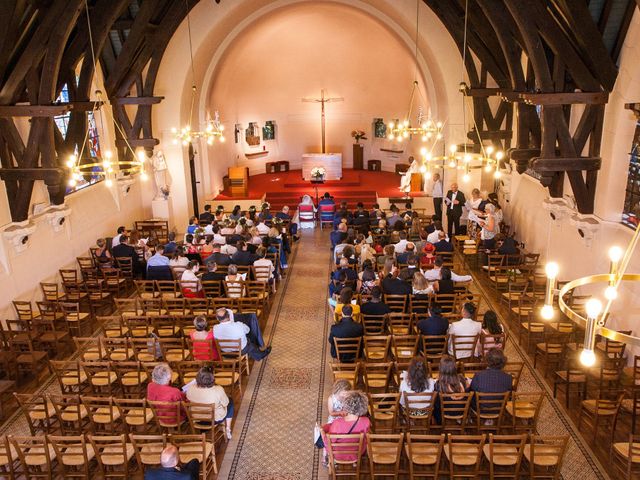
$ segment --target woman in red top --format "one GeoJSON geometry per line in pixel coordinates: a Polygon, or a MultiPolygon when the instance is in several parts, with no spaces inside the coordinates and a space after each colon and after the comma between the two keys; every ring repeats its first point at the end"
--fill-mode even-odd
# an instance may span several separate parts
{"type": "Polygon", "coordinates": [[[195,330],[190,333],[190,337],[192,341],[192,352],[194,360],[206,361],[219,360],[219,357],[214,338],[213,330],[207,330],[208,324],[207,320],[205,316],[196,316],[194,319],[195,330]]]}
{"type": "MultiPolygon", "coordinates": [[[[366,395],[360,391],[349,391],[344,394],[342,411],[346,412],[346,416],[335,419],[332,423],[323,425],[323,430],[325,434],[365,434],[369,432],[370,428],[370,422],[369,418],[364,416],[368,411],[368,400],[366,395]]],[[[340,439],[335,441],[333,445],[334,459],[339,461],[352,462],[357,462],[357,457],[350,453],[344,454],[340,454],[340,448],[336,443],[343,443],[347,440],[340,439]]],[[[365,453],[366,449],[366,434],[363,439],[361,455],[365,453]]],[[[325,435],[324,442],[325,446],[329,444],[328,438],[325,435]]]]}

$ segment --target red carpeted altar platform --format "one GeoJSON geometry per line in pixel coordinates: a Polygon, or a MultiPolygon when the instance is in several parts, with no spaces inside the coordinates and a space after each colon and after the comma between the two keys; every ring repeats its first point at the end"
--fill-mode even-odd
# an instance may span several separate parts
{"type": "MultiPolygon", "coordinates": [[[[400,176],[393,172],[376,172],[361,170],[343,169],[343,179],[335,181],[328,181],[318,187],[318,193],[321,197],[325,192],[329,192],[335,198],[336,202],[347,201],[350,208],[354,208],[357,203],[362,201],[368,209],[375,203],[378,197],[399,197],[400,176]]],[[[231,197],[229,191],[224,191],[212,200],[234,200],[251,199],[260,200],[266,193],[266,199],[271,205],[273,210],[280,209],[283,205],[296,206],[303,195],[308,194],[315,198],[315,186],[303,179],[301,170],[291,170],[291,171],[249,176],[249,194],[245,197],[231,197]]]]}

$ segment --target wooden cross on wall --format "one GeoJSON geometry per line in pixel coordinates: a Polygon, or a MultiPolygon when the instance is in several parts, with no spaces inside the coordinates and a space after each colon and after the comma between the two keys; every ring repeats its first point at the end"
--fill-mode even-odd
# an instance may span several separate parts
{"type": "Polygon", "coordinates": [[[334,102],[339,102],[344,101],[343,97],[325,97],[324,89],[321,89],[321,98],[302,98],[302,102],[321,103],[321,125],[322,147],[322,153],[326,153],[325,140],[325,103],[334,102]]]}

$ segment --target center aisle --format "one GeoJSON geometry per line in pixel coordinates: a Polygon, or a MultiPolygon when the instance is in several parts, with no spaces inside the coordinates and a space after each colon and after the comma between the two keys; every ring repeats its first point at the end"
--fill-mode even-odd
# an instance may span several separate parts
{"type": "Polygon", "coordinates": [[[225,453],[218,478],[245,480],[289,480],[326,478],[326,471],[318,472],[318,454],[312,443],[313,424],[321,418],[326,386],[326,358],[328,327],[327,288],[330,269],[328,234],[316,229],[312,231],[302,231],[302,237],[294,251],[295,259],[290,265],[288,275],[281,284],[283,290],[274,303],[266,335],[274,349],[266,361],[254,363],[250,381],[243,396],[243,401],[233,428],[233,439],[225,453]]]}

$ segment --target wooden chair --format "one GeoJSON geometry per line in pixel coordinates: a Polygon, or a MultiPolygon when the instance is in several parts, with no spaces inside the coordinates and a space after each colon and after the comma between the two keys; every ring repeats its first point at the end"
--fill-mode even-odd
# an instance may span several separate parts
{"type": "Polygon", "coordinates": [[[103,352],[105,356],[105,360],[118,361],[129,361],[135,356],[132,347],[131,349],[129,338],[125,337],[120,338],[112,337],[105,337],[101,339],[103,352]]]}
{"type": "Polygon", "coordinates": [[[476,429],[478,433],[487,433],[492,432],[498,434],[502,428],[503,418],[507,402],[512,392],[508,391],[503,393],[485,393],[475,392],[475,404],[473,408],[473,414],[476,425],[476,429]]]}
{"type": "Polygon", "coordinates": [[[365,361],[372,362],[386,362],[390,355],[391,337],[388,335],[364,335],[364,355],[365,361]]]}
{"type": "Polygon", "coordinates": [[[236,361],[240,370],[240,375],[244,374],[248,377],[250,373],[249,356],[242,353],[241,340],[239,339],[232,340],[222,339],[215,339],[219,350],[219,358],[225,360],[236,361]]]}
{"type": "Polygon", "coordinates": [[[612,444],[611,449],[611,460],[614,468],[621,476],[620,478],[624,478],[627,480],[631,480],[640,476],[640,437],[632,434],[629,437],[628,442],[617,442],[612,444]]]}
{"type": "Polygon", "coordinates": [[[475,394],[471,392],[469,393],[439,393],[438,398],[440,405],[441,424],[440,427],[444,432],[455,432],[462,434],[467,426],[471,403],[475,394]]]}
{"type": "Polygon", "coordinates": [[[183,412],[183,409],[180,401],[171,402],[169,401],[155,401],[147,400],[148,405],[151,407],[157,426],[163,433],[181,433],[183,430],[186,417],[183,412]]]}
{"type": "Polygon", "coordinates": [[[536,431],[538,418],[544,398],[544,392],[513,392],[511,399],[506,406],[506,410],[510,417],[510,428],[515,433],[527,433],[532,434],[536,431]]]}
{"type": "Polygon", "coordinates": [[[568,409],[570,397],[572,390],[579,395],[580,399],[586,399],[587,393],[587,379],[585,371],[581,366],[574,352],[570,352],[566,345],[564,345],[562,355],[565,359],[565,368],[555,372],[554,381],[554,399],[556,397],[558,390],[564,390],[565,398],[565,405],[568,409]]]}
{"type": "Polygon", "coordinates": [[[159,338],[158,341],[163,358],[167,362],[179,362],[191,360],[191,351],[185,343],[184,338],[167,338],[159,338]]]}
{"type": "Polygon", "coordinates": [[[81,337],[87,333],[92,333],[92,320],[90,314],[81,311],[79,302],[61,302],[60,306],[63,313],[66,324],[71,337],[81,337]]]}
{"type": "Polygon", "coordinates": [[[521,375],[524,368],[524,362],[507,362],[503,368],[503,372],[510,374],[512,377],[512,391],[517,391],[521,375]]]}
{"type": "Polygon", "coordinates": [[[379,362],[377,363],[363,362],[363,375],[366,393],[383,393],[388,391],[392,378],[392,370],[393,364],[390,362],[379,362]]]}
{"type": "Polygon", "coordinates": [[[14,355],[19,377],[25,374],[31,375],[38,382],[43,375],[49,374],[49,368],[47,360],[48,356],[46,351],[37,350],[34,346],[33,336],[31,332],[25,332],[26,335],[23,340],[18,339],[15,337],[10,339],[8,343],[10,350],[14,355]]]}
{"type": "Polygon", "coordinates": [[[454,358],[459,361],[475,361],[477,358],[476,353],[478,349],[478,343],[481,335],[459,335],[451,334],[449,337],[449,342],[454,358]]]}
{"type": "Polygon", "coordinates": [[[584,420],[587,426],[593,430],[593,440],[597,441],[598,428],[602,425],[610,428],[611,440],[612,444],[618,417],[622,401],[624,397],[624,392],[620,393],[616,396],[612,395],[613,392],[608,392],[605,398],[590,399],[581,401],[581,408],[578,423],[578,428],[580,428],[584,420]]]}
{"type": "Polygon", "coordinates": [[[40,286],[44,300],[50,302],[58,302],[66,300],[66,294],[60,288],[59,284],[54,282],[55,283],[45,282],[40,282],[40,286]]]}
{"type": "Polygon", "coordinates": [[[215,445],[218,441],[226,438],[225,422],[217,423],[211,421],[215,416],[215,410],[216,406],[213,404],[203,404],[191,402],[185,402],[184,407],[192,432],[204,434],[207,438],[207,442],[214,445],[213,454],[215,458],[215,445]]]}
{"type": "Polygon", "coordinates": [[[417,335],[392,335],[392,350],[394,357],[397,362],[407,362],[417,355],[420,337],[417,335]]]}
{"type": "Polygon", "coordinates": [[[8,437],[2,437],[0,440],[0,476],[13,480],[16,476],[15,473],[19,466],[18,459],[18,454],[10,443],[8,437]]]}
{"type": "Polygon", "coordinates": [[[130,434],[129,437],[135,453],[137,463],[142,469],[159,467],[161,453],[168,443],[166,434],[154,435],[130,434]]]}
{"type": "Polygon", "coordinates": [[[364,444],[364,433],[346,434],[341,435],[335,434],[327,434],[325,443],[329,459],[329,470],[332,480],[337,480],[338,477],[347,476],[355,476],[355,478],[360,478],[362,456],[364,444]]]}
{"type": "Polygon", "coordinates": [[[45,395],[39,394],[21,394],[14,392],[13,394],[19,408],[26,420],[32,436],[54,432],[58,427],[58,420],[55,408],[45,395]]]}
{"type": "Polygon", "coordinates": [[[367,455],[369,459],[370,471],[370,476],[373,480],[378,477],[392,477],[397,480],[399,474],[400,460],[401,462],[404,440],[404,433],[394,434],[376,434],[366,433],[367,445],[367,455]]]}
{"type": "Polygon", "coordinates": [[[89,428],[90,424],[87,411],[82,403],[79,395],[49,395],[48,399],[55,410],[60,427],[60,432],[64,435],[81,435],[89,428]]]}
{"type": "Polygon", "coordinates": [[[59,361],[49,360],[50,369],[53,371],[59,383],[61,392],[64,394],[80,394],[84,393],[89,389],[88,378],[78,361],[59,361]]]}
{"type": "Polygon", "coordinates": [[[447,442],[444,446],[444,451],[449,463],[449,478],[478,478],[483,455],[483,449],[485,442],[485,435],[459,435],[447,434],[447,442]]]}
{"type": "Polygon", "coordinates": [[[179,287],[178,282],[170,280],[156,280],[155,282],[158,293],[158,297],[165,299],[166,298],[176,298],[181,296],[179,287]]]}
{"type": "Polygon", "coordinates": [[[216,462],[215,447],[213,443],[206,440],[205,434],[188,434],[186,435],[171,435],[170,440],[178,449],[180,463],[185,464],[194,459],[200,463],[200,476],[201,480],[205,480],[218,472],[216,462]]]}
{"type": "Polygon", "coordinates": [[[119,433],[122,429],[121,415],[119,410],[115,404],[112,397],[101,397],[81,396],[82,404],[86,410],[92,427],[92,431],[96,433],[105,433],[112,434],[119,433]]]}
{"type": "Polygon", "coordinates": [[[402,396],[403,400],[403,411],[405,422],[409,431],[413,433],[418,433],[423,432],[428,433],[432,425],[432,420],[435,404],[438,400],[436,392],[429,392],[413,393],[403,392],[402,396]]]}
{"type": "Polygon", "coordinates": [[[388,305],[392,312],[403,313],[408,311],[408,295],[396,295],[384,294],[384,303],[388,305]]]}
{"type": "Polygon", "coordinates": [[[95,453],[91,444],[87,442],[84,435],[68,436],[55,436],[49,435],[47,438],[48,443],[54,448],[57,465],[62,467],[62,473],[63,477],[83,478],[89,479],[91,474],[91,465],[92,461],[95,457],[95,453]]]}
{"type": "Polygon", "coordinates": [[[400,393],[382,393],[368,394],[369,402],[369,412],[372,425],[372,430],[376,433],[393,433],[398,428],[399,412],[399,407],[400,393]]]}
{"type": "Polygon", "coordinates": [[[368,315],[362,314],[361,316],[364,329],[365,333],[365,336],[372,335],[384,335],[386,332],[387,318],[389,317],[386,315],[368,315]]]}
{"type": "Polygon", "coordinates": [[[10,445],[17,454],[20,463],[19,472],[24,478],[34,479],[35,478],[45,478],[52,479],[54,476],[53,467],[53,463],[56,459],[56,453],[52,445],[48,441],[44,435],[42,436],[15,436],[9,437],[10,445]]]}
{"type": "Polygon", "coordinates": [[[392,335],[408,335],[413,333],[413,315],[409,313],[401,313],[391,312],[388,316],[388,326],[389,330],[392,335]]]}
{"type": "Polygon", "coordinates": [[[152,428],[153,412],[150,406],[148,406],[145,399],[140,399],[114,398],[114,405],[118,408],[124,429],[128,433],[146,433],[152,428]]]}
{"type": "Polygon", "coordinates": [[[561,469],[568,443],[569,436],[562,436],[556,437],[532,435],[529,442],[525,445],[523,453],[528,465],[529,479],[552,479],[556,480],[560,478],[561,469]]]}
{"type": "Polygon", "coordinates": [[[123,434],[110,436],[89,434],[87,436],[97,460],[101,476],[106,479],[111,478],[121,478],[126,479],[130,476],[132,469],[132,461],[134,458],[135,452],[132,444],[127,442],[127,435],[123,434]]]}
{"type": "Polygon", "coordinates": [[[442,453],[444,449],[445,435],[421,435],[410,432],[406,434],[405,452],[408,459],[410,479],[429,478],[436,480],[440,478],[442,453]]]}
{"type": "Polygon", "coordinates": [[[216,385],[222,386],[225,390],[231,399],[237,391],[239,398],[242,394],[242,378],[240,362],[236,360],[226,360],[222,361],[217,361],[213,362],[214,376],[216,385]]]}
{"type": "Polygon", "coordinates": [[[516,479],[520,478],[520,469],[524,451],[525,444],[527,440],[527,434],[515,435],[495,435],[491,432],[488,436],[488,441],[483,448],[484,455],[489,465],[489,474],[491,479],[501,478],[516,479]]]}
{"type": "MultiPolygon", "coordinates": [[[[538,312],[531,309],[526,314],[523,321],[519,325],[518,343],[522,346],[522,338],[524,337],[526,341],[526,348],[527,352],[531,352],[531,346],[543,341],[546,329],[546,324],[537,319],[536,314],[538,312]]],[[[524,310],[525,307],[516,307],[524,310]]],[[[522,301],[519,298],[519,303],[522,301]]]]}
{"type": "Polygon", "coordinates": [[[341,363],[345,363],[357,361],[360,358],[362,350],[362,343],[363,339],[362,337],[348,338],[341,338],[335,337],[333,338],[336,355],[335,361],[341,363]]]}
{"type": "Polygon", "coordinates": [[[117,389],[117,374],[113,370],[111,362],[103,361],[98,362],[80,362],[81,367],[83,368],[89,380],[92,392],[97,395],[112,395],[117,389]]]}
{"type": "Polygon", "coordinates": [[[447,349],[449,341],[448,335],[437,336],[431,335],[422,335],[421,337],[422,351],[427,361],[434,364],[438,363],[443,355],[447,353],[447,349]]]}
{"type": "Polygon", "coordinates": [[[360,369],[360,362],[350,363],[346,363],[332,362],[331,367],[334,381],[341,379],[347,380],[351,385],[354,389],[357,386],[359,377],[360,369]]]}

